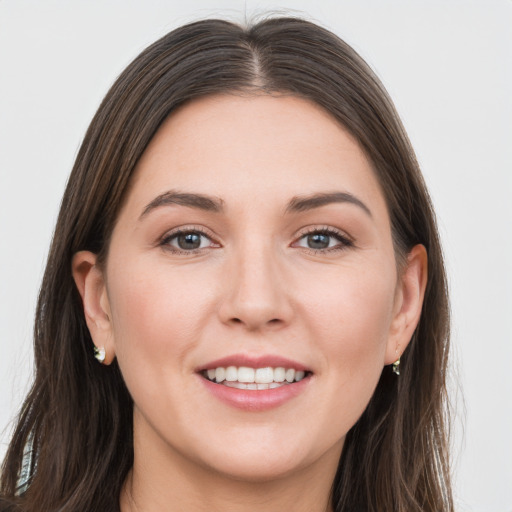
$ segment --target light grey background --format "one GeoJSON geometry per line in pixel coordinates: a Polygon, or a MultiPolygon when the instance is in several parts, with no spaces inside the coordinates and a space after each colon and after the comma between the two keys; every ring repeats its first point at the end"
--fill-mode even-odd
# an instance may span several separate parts
{"type": "Polygon", "coordinates": [[[240,21],[270,10],[309,15],[351,43],[376,70],[395,101],[416,150],[437,209],[450,278],[453,315],[453,370],[450,384],[456,409],[453,447],[457,511],[512,512],[512,100],[512,0],[303,1],[262,1],[222,0],[212,1],[102,0],[2,0],[0,4],[0,430],[0,459],[4,455],[11,421],[28,386],[32,368],[31,333],[36,296],[53,227],[67,176],[86,128],[106,90],[123,68],[148,44],[178,25],[200,18],[218,16],[240,21]]]}

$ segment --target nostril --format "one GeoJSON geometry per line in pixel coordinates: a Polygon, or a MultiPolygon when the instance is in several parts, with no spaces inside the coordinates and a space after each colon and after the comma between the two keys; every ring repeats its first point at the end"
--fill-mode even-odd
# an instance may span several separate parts
{"type": "MultiPolygon", "coordinates": [[[[282,320],[278,318],[274,318],[267,321],[266,325],[280,325],[282,322],[282,320]]],[[[237,317],[234,317],[229,321],[233,324],[247,324],[243,320],[237,317]]]]}

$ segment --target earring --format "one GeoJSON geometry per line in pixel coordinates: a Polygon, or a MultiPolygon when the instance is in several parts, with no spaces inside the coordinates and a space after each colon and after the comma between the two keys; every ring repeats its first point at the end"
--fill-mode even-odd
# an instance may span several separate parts
{"type": "Polygon", "coordinates": [[[106,356],[106,352],[104,347],[97,348],[99,347],[94,346],[94,356],[99,363],[102,364],[103,364],[104,361],[106,356]]]}
{"type": "Polygon", "coordinates": [[[395,361],[392,365],[392,370],[396,375],[400,375],[400,356],[397,361],[395,361]]]}

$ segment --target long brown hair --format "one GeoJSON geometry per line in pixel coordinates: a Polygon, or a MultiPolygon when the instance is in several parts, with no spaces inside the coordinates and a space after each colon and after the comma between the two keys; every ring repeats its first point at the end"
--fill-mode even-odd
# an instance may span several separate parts
{"type": "Polygon", "coordinates": [[[445,384],[449,339],[449,313],[445,271],[432,205],[412,149],[392,103],[379,80],[356,52],[332,33],[312,23],[295,18],[270,18],[246,28],[223,20],[199,21],[174,30],[143,51],[118,78],[101,104],[84,138],[65,192],[40,293],[34,330],[36,377],[23,407],[2,468],[0,502],[24,511],[118,511],[120,490],[133,461],[132,430],[132,402],[116,362],[107,367],[99,365],[93,357],[93,344],[85,322],[81,302],[71,274],[71,258],[79,250],[91,250],[105,260],[112,231],[137,162],[163,121],[179,106],[198,97],[214,94],[286,93],[306,98],[323,107],[355,137],[372,163],[388,205],[398,263],[415,244],[423,244],[428,252],[428,283],[420,322],[401,360],[401,374],[398,378],[386,366],[368,407],[347,436],[331,492],[334,511],[398,512],[453,511],[448,460],[446,390],[445,384]]]}

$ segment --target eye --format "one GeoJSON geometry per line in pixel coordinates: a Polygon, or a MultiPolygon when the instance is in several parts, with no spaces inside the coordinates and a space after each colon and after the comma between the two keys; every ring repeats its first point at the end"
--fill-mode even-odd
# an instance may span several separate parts
{"type": "Polygon", "coordinates": [[[210,247],[218,247],[218,244],[213,243],[212,239],[200,230],[196,229],[187,229],[185,230],[181,229],[169,234],[162,240],[161,245],[176,252],[195,252],[210,247]]]}
{"type": "Polygon", "coordinates": [[[301,247],[315,251],[321,251],[325,252],[345,249],[354,245],[350,239],[339,232],[332,229],[315,229],[304,234],[292,245],[296,247],[301,247]]]}

